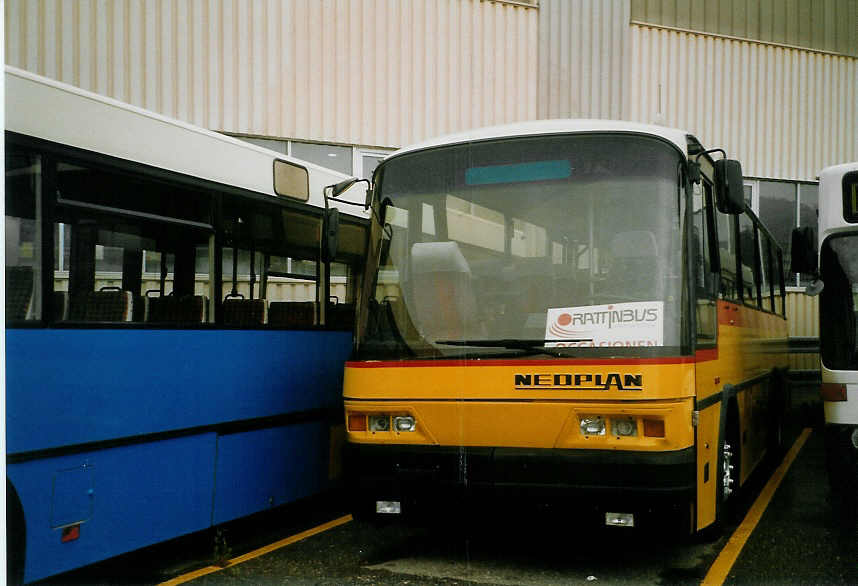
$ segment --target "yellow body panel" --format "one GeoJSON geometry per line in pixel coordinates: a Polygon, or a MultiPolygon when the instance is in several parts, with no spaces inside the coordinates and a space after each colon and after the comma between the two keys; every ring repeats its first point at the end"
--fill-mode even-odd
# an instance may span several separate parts
{"type": "Polygon", "coordinates": [[[652,452],[666,452],[696,446],[696,525],[699,530],[715,521],[721,417],[727,405],[721,402],[735,394],[739,416],[742,464],[737,481],[744,482],[765,454],[767,429],[766,410],[772,371],[787,367],[786,322],[782,317],[721,300],[717,303],[718,347],[699,351],[697,356],[659,359],[571,360],[557,359],[373,362],[353,362],[346,365],[344,393],[346,415],[411,415],[417,420],[414,432],[347,431],[350,443],[377,444],[530,448],[594,449],[652,452]],[[611,434],[610,422],[605,436],[584,435],[580,428],[581,416],[598,415],[608,420],[633,417],[637,428],[634,436],[626,437],[611,434]],[[664,438],[644,437],[643,419],[662,420],[665,425],[664,438]],[[693,419],[696,401],[707,405],[693,419]]]}
{"type": "Polygon", "coordinates": [[[519,448],[572,448],[618,450],[663,451],[682,449],[693,444],[694,435],[691,423],[692,400],[686,399],[675,401],[628,402],[598,402],[576,403],[565,401],[550,402],[540,401],[513,403],[492,401],[478,402],[447,401],[405,402],[368,402],[346,401],[345,407],[348,414],[364,413],[371,415],[381,414],[414,416],[417,422],[415,432],[397,432],[393,430],[381,432],[363,431],[349,433],[349,441],[356,443],[383,443],[417,445],[508,447],[519,448]],[[666,433],[664,438],[644,437],[639,424],[636,436],[624,437],[607,434],[600,436],[585,436],[580,432],[579,417],[597,413],[608,419],[633,417],[664,420],[666,433]]]}
{"type": "MultiPolygon", "coordinates": [[[[632,360],[603,361],[539,360],[506,361],[494,360],[408,362],[401,366],[396,363],[348,363],[345,370],[344,395],[346,399],[373,400],[406,399],[410,400],[529,401],[629,401],[675,399],[694,396],[694,361],[690,359],[685,363],[665,363],[655,364],[632,360]]],[[[679,362],[679,359],[667,359],[671,362],[679,362]]]]}

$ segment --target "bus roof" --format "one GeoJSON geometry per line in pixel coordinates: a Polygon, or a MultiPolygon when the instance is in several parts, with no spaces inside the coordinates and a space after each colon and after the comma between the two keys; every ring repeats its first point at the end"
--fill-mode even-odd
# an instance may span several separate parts
{"type": "Polygon", "coordinates": [[[401,149],[391,154],[388,158],[395,157],[401,154],[443,146],[510,137],[599,132],[613,132],[643,134],[659,137],[673,143],[682,153],[687,153],[687,144],[689,133],[682,130],[654,125],[622,121],[595,119],[551,119],[517,123],[488,127],[446,135],[420,142],[401,149]]]}
{"type": "MultiPolygon", "coordinates": [[[[141,108],[6,65],[5,75],[6,115],[6,130],[223,184],[277,197],[273,189],[273,161],[277,159],[296,163],[308,169],[310,196],[307,204],[322,207],[322,187],[345,180],[348,176],[329,169],[141,108]]],[[[363,193],[354,195],[356,201],[362,201],[363,193]]]]}

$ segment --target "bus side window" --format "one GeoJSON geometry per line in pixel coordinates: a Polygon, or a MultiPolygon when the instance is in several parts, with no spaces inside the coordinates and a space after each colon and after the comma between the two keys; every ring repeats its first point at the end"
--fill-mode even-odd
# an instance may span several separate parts
{"type": "Polygon", "coordinates": [[[720,288],[719,296],[725,299],[732,300],[739,300],[739,284],[737,267],[736,230],[736,217],[719,212],[717,212],[716,217],[721,269],[720,288]]]}
{"type": "Polygon", "coordinates": [[[221,312],[220,323],[226,326],[307,329],[319,324],[318,298],[321,266],[318,260],[318,244],[321,231],[321,216],[285,208],[280,205],[225,199],[223,214],[221,312]]]}
{"type": "Polygon", "coordinates": [[[209,249],[211,234],[210,197],[206,194],[113,169],[61,161],[57,167],[57,201],[54,231],[55,236],[54,319],[84,322],[151,322],[177,324],[198,324],[208,321],[211,280],[209,249]]]}
{"type": "Polygon", "coordinates": [[[41,208],[41,160],[39,156],[7,148],[5,184],[5,277],[6,294],[5,315],[8,323],[39,320],[42,312],[41,295],[41,208]]]}
{"type": "Polygon", "coordinates": [[[774,286],[775,280],[772,271],[772,256],[771,252],[772,244],[770,238],[765,234],[758,231],[760,247],[761,267],[761,294],[762,306],[764,310],[773,312],[775,310],[774,299],[774,286]]]}
{"type": "Polygon", "coordinates": [[[741,267],[741,275],[739,281],[741,285],[741,297],[746,305],[758,306],[759,300],[757,264],[759,259],[756,230],[752,220],[745,212],[739,216],[739,252],[741,267]]]}
{"type": "MultiPolygon", "coordinates": [[[[343,223],[340,226],[339,243],[337,256],[331,264],[330,273],[330,294],[328,310],[326,317],[327,327],[334,329],[352,329],[355,316],[355,297],[360,288],[362,271],[361,261],[365,254],[367,235],[365,226],[343,223]]],[[[432,215],[424,213],[423,218],[424,228],[427,223],[427,219],[432,220],[432,215]]],[[[430,226],[434,235],[434,220],[430,226]]],[[[424,209],[429,206],[424,205],[424,209]]]]}
{"type": "Polygon", "coordinates": [[[702,181],[703,191],[696,185],[693,199],[694,203],[692,237],[693,253],[695,260],[697,342],[706,343],[713,343],[716,337],[717,329],[717,317],[715,301],[716,293],[713,286],[712,264],[710,243],[716,236],[711,232],[714,229],[712,200],[712,186],[708,182],[702,181]]]}

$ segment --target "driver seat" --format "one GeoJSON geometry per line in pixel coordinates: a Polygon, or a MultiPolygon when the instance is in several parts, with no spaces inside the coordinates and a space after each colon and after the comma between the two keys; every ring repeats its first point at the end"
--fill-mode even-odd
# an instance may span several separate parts
{"type": "Polygon", "coordinates": [[[656,237],[650,230],[633,230],[618,233],[612,238],[610,250],[613,259],[610,272],[605,284],[604,293],[631,300],[649,301],[661,299],[663,288],[661,266],[659,258],[656,237]]]}

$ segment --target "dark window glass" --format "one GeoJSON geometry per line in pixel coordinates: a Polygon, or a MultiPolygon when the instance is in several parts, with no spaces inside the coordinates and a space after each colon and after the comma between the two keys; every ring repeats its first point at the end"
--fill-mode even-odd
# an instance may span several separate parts
{"type": "MultiPolygon", "coordinates": [[[[799,184],[799,226],[811,226],[816,234],[818,223],[818,210],[819,204],[818,185],[814,184],[799,184]]],[[[800,286],[808,285],[812,279],[809,275],[802,275],[800,278],[800,286]]],[[[791,284],[795,279],[790,279],[791,284]]],[[[788,254],[785,258],[789,259],[788,254]]]]}
{"type": "Polygon", "coordinates": [[[211,279],[209,249],[212,233],[204,224],[210,220],[211,201],[206,194],[143,177],[61,162],[58,166],[57,181],[59,194],[54,231],[57,250],[63,250],[63,256],[57,255],[54,294],[55,317],[59,320],[98,322],[142,322],[193,325],[210,321],[211,279]]]}
{"type": "Polygon", "coordinates": [[[853,171],[845,174],[842,181],[843,193],[843,215],[845,220],[853,223],[858,222],[858,172],[853,171]]]}
{"type": "Polygon", "coordinates": [[[222,266],[223,283],[221,293],[222,323],[229,326],[252,327],[266,326],[296,328],[311,327],[318,323],[318,281],[319,267],[316,260],[320,230],[320,218],[311,215],[286,209],[276,205],[230,198],[224,204],[222,266]]]}
{"type": "MultiPolygon", "coordinates": [[[[764,181],[759,181],[759,216],[761,220],[771,233],[777,243],[785,252],[784,258],[790,259],[791,236],[792,231],[796,224],[796,183],[764,181]]],[[[783,270],[787,271],[789,267],[785,266],[783,270]]]]}
{"type": "Polygon", "coordinates": [[[820,296],[820,346],[822,363],[828,368],[836,370],[858,369],[858,337],[856,329],[856,301],[858,297],[858,235],[829,237],[822,245],[820,262],[821,276],[825,285],[820,296]]]}
{"type": "Polygon", "coordinates": [[[721,272],[720,286],[721,286],[720,296],[726,299],[739,300],[740,278],[738,274],[736,260],[737,251],[736,246],[737,241],[736,230],[736,217],[718,212],[716,217],[720,256],[721,272]]]}
{"type": "Polygon", "coordinates": [[[755,269],[756,263],[758,256],[756,238],[756,230],[752,220],[747,214],[744,213],[739,216],[739,233],[741,268],[742,298],[746,304],[756,306],[758,305],[757,277],[755,269]]]}
{"type": "Polygon", "coordinates": [[[640,137],[595,134],[495,140],[421,151],[388,160],[380,169],[379,197],[392,200],[383,221],[388,225],[373,278],[375,298],[369,301],[367,327],[359,350],[365,359],[403,356],[520,355],[522,349],[509,346],[508,340],[545,340],[561,354],[572,344],[575,355],[651,355],[657,351],[675,353],[689,347],[692,334],[682,300],[690,294],[684,241],[691,228],[684,225],[686,199],[680,180],[681,164],[676,152],[664,142],[640,137]],[[584,327],[576,326],[594,312],[627,311],[630,320],[635,311],[652,317],[644,333],[631,338],[592,320],[584,327]]]}
{"type": "Polygon", "coordinates": [[[696,318],[697,338],[699,343],[714,343],[716,335],[717,321],[716,306],[714,301],[713,276],[711,269],[710,246],[710,240],[712,236],[709,231],[712,224],[710,216],[713,212],[712,205],[712,185],[704,182],[702,187],[695,186],[693,196],[693,213],[692,244],[695,261],[696,318]]]}
{"type": "Polygon", "coordinates": [[[40,319],[42,310],[41,293],[42,254],[41,241],[41,158],[36,155],[10,149],[5,158],[5,275],[6,298],[5,317],[8,323],[40,319]]]}
{"type": "Polygon", "coordinates": [[[330,305],[329,314],[326,319],[329,327],[336,329],[352,329],[355,313],[355,295],[360,285],[363,266],[366,238],[366,230],[364,226],[347,223],[342,223],[340,227],[337,258],[330,265],[330,305]]]}
{"type": "Polygon", "coordinates": [[[172,218],[209,225],[212,221],[212,208],[210,198],[207,194],[150,178],[97,168],[87,167],[61,161],[58,165],[58,197],[62,200],[70,200],[77,203],[88,204],[91,209],[107,208],[120,211],[124,210],[168,218],[172,218]]]}

